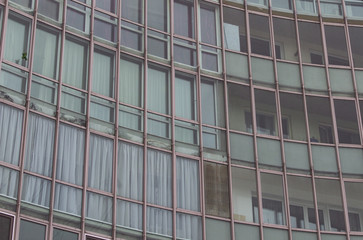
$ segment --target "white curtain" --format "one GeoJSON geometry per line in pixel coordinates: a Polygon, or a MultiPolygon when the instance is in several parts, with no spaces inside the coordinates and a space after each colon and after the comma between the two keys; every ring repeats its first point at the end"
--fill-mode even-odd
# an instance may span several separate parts
{"type": "Polygon", "coordinates": [[[84,130],[64,124],[60,124],[59,130],[58,143],[57,170],[56,168],[56,178],[63,181],[68,182],[73,184],[82,185],[83,177],[83,166],[85,146],[85,134],[84,130]]]}
{"type": "Polygon", "coordinates": [[[60,184],[56,184],[55,189],[54,209],[65,212],[73,214],[80,216],[81,215],[82,205],[82,190],[64,185],[60,184]]]}
{"type": "Polygon", "coordinates": [[[4,195],[10,197],[15,198],[17,197],[18,185],[18,172],[14,170],[4,167],[0,166],[0,195],[4,195]]]}
{"type": "Polygon", "coordinates": [[[188,159],[180,157],[177,157],[176,166],[177,191],[177,207],[194,211],[200,211],[200,195],[199,172],[199,162],[195,160],[188,159]]]}
{"type": "Polygon", "coordinates": [[[148,92],[147,97],[148,95],[148,109],[157,112],[165,114],[169,114],[168,97],[169,92],[168,79],[168,74],[166,71],[158,70],[149,67],[148,72],[148,86],[147,88],[148,92]]]}
{"type": "Polygon", "coordinates": [[[142,97],[141,99],[142,85],[141,79],[142,73],[142,64],[129,60],[124,59],[120,58],[120,66],[119,89],[119,100],[125,103],[141,107],[142,105],[142,97]]]}
{"type": "Polygon", "coordinates": [[[132,199],[138,200],[142,201],[143,197],[143,147],[127,143],[119,142],[118,147],[118,170],[117,191],[118,195],[132,199]]]}
{"type": "Polygon", "coordinates": [[[64,55],[62,73],[62,81],[65,83],[81,89],[86,89],[86,83],[87,59],[88,53],[87,48],[89,47],[84,44],[76,42],[70,39],[66,39],[64,47],[64,55]]]}
{"type": "Polygon", "coordinates": [[[110,54],[104,53],[98,51],[94,51],[93,66],[92,91],[109,97],[113,97],[114,87],[113,89],[114,81],[114,56],[110,54]]]}
{"type": "Polygon", "coordinates": [[[192,240],[202,239],[202,226],[201,217],[190,215],[185,214],[177,213],[176,218],[176,232],[177,238],[184,239],[194,239],[192,240]]]}
{"type": "Polygon", "coordinates": [[[9,14],[7,25],[7,29],[5,42],[4,55],[4,59],[8,60],[17,64],[25,66],[27,61],[23,59],[23,53],[26,53],[26,57],[29,58],[28,46],[29,46],[28,42],[29,38],[29,26],[30,26],[29,22],[25,21],[14,16],[9,14]]]}
{"type": "Polygon", "coordinates": [[[17,165],[19,164],[20,150],[22,131],[23,111],[11,107],[4,104],[0,104],[0,161],[6,162],[12,164],[17,165]]]}
{"type": "Polygon", "coordinates": [[[147,227],[147,232],[149,232],[166,235],[171,236],[172,236],[172,232],[173,220],[172,213],[173,212],[157,208],[149,207],[147,209],[147,224],[146,229],[147,227]]]}
{"type": "Polygon", "coordinates": [[[176,116],[192,120],[196,119],[195,118],[194,109],[195,104],[196,97],[195,99],[194,88],[194,80],[185,78],[176,77],[175,80],[175,112],[176,116]]]}
{"type": "Polygon", "coordinates": [[[46,207],[49,207],[50,198],[51,182],[47,180],[37,177],[26,174],[24,174],[22,190],[22,200],[26,201],[27,202],[46,207]]]}
{"type": "Polygon", "coordinates": [[[100,221],[112,223],[112,213],[113,212],[112,207],[112,198],[98,194],[87,192],[86,218],[87,217],[88,218],[95,219],[100,221]]]}
{"type": "Polygon", "coordinates": [[[111,192],[112,188],[113,151],[113,140],[103,137],[92,134],[90,136],[89,150],[88,181],[88,186],[94,188],[105,191],[111,192]]]}
{"type": "Polygon", "coordinates": [[[44,28],[38,27],[36,31],[36,37],[34,55],[34,59],[37,59],[32,63],[34,63],[33,68],[34,72],[38,73],[53,79],[56,79],[57,75],[56,72],[58,61],[57,62],[58,54],[58,34],[53,33],[48,31],[44,28]]]}
{"type": "Polygon", "coordinates": [[[172,167],[171,169],[172,164],[171,155],[160,151],[152,150],[148,150],[147,155],[147,202],[163,206],[172,207],[172,167]]]}
{"type": "Polygon", "coordinates": [[[25,161],[25,169],[46,176],[51,177],[53,159],[54,137],[55,127],[55,123],[54,121],[38,115],[34,114],[30,114],[28,121],[28,126],[26,142],[25,161]]]}
{"type": "Polygon", "coordinates": [[[118,200],[117,203],[117,225],[135,229],[142,230],[143,220],[143,210],[142,205],[134,203],[118,200]]]}

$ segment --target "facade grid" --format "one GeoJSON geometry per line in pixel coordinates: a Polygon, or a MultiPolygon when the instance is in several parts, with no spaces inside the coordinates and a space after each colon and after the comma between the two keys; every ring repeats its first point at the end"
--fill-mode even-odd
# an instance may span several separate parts
{"type": "Polygon", "coordinates": [[[145,239],[318,240],[363,240],[363,1],[357,0],[82,0],[0,0],[0,239],[94,240],[101,239],[145,239]]]}

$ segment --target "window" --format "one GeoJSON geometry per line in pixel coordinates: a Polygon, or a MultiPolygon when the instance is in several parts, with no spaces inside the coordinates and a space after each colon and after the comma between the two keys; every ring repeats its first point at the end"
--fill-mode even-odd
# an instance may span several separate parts
{"type": "Polygon", "coordinates": [[[92,70],[93,70],[92,87],[92,91],[103,95],[109,97],[114,97],[114,89],[115,67],[115,53],[99,47],[95,47],[94,52],[94,58],[92,70]]]}
{"type": "Polygon", "coordinates": [[[73,28],[86,33],[87,34],[89,33],[90,29],[90,20],[91,10],[90,8],[80,4],[74,2],[70,0],[68,0],[67,3],[67,15],[66,17],[67,25],[73,27],[73,28]]]}
{"type": "MultiPolygon", "coordinates": [[[[263,222],[266,223],[282,225],[284,224],[283,221],[284,217],[283,216],[283,210],[282,203],[281,201],[268,199],[263,198],[262,200],[263,214],[263,222]]],[[[253,208],[254,222],[258,222],[258,202],[256,197],[252,197],[253,208]]]]}
{"type": "Polygon", "coordinates": [[[12,222],[12,218],[8,217],[4,215],[0,215],[0,228],[1,238],[5,240],[11,240],[12,238],[12,227],[13,229],[12,222]]]}
{"type": "Polygon", "coordinates": [[[148,9],[147,15],[148,17],[148,27],[154,28],[161,31],[166,32],[168,32],[168,1],[166,0],[153,0],[151,3],[150,1],[147,7],[148,9]]]}
{"type": "Polygon", "coordinates": [[[59,229],[54,228],[53,231],[53,240],[66,240],[64,239],[71,240],[78,240],[78,234],[76,233],[71,232],[59,229]]]}
{"type": "Polygon", "coordinates": [[[54,0],[39,0],[38,3],[38,13],[39,13],[56,21],[61,21],[62,17],[62,11],[63,7],[62,5],[62,1],[54,0]]]}
{"type": "Polygon", "coordinates": [[[224,14],[224,26],[223,24],[224,30],[225,44],[227,49],[235,50],[236,51],[247,52],[246,30],[245,29],[245,16],[244,12],[229,8],[225,7],[223,8],[224,14]]]}
{"type": "Polygon", "coordinates": [[[41,240],[45,240],[46,227],[47,226],[36,223],[28,221],[21,219],[20,224],[19,236],[19,240],[25,240],[34,239],[41,240]]]}
{"type": "Polygon", "coordinates": [[[185,118],[188,119],[192,120],[196,120],[196,103],[197,103],[194,77],[178,74],[176,74],[175,79],[175,113],[177,117],[185,118]]]}
{"type": "Polygon", "coordinates": [[[319,130],[320,142],[327,143],[331,143],[335,142],[333,140],[332,130],[331,126],[323,125],[319,125],[319,130]]]}
{"type": "Polygon", "coordinates": [[[10,11],[9,14],[7,24],[7,28],[4,51],[4,59],[15,63],[22,66],[27,67],[30,54],[29,43],[30,39],[31,25],[30,27],[31,21],[23,17],[10,11]]]}
{"type": "Polygon", "coordinates": [[[193,0],[192,1],[188,0],[187,1],[175,0],[174,3],[174,33],[185,37],[194,38],[195,33],[194,32],[194,5],[193,0]]]}
{"type": "Polygon", "coordinates": [[[122,6],[121,7],[121,14],[122,18],[124,18],[130,20],[134,22],[141,23],[143,22],[143,11],[142,13],[143,1],[141,0],[122,0],[121,2],[122,6]]]}

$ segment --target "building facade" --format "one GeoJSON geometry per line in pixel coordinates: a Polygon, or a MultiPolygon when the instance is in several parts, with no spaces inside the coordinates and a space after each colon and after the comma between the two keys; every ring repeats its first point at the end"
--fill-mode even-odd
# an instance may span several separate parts
{"type": "Polygon", "coordinates": [[[0,0],[0,238],[26,240],[137,239],[278,240],[363,240],[363,1],[357,0],[212,0],[0,0]]]}

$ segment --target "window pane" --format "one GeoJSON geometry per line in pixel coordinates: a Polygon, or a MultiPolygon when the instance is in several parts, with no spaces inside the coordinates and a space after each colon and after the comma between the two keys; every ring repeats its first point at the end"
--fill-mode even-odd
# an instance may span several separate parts
{"type": "Polygon", "coordinates": [[[194,2],[192,1],[187,1],[175,0],[174,3],[174,30],[175,34],[181,35],[185,37],[194,38],[194,2]]]}
{"type": "Polygon", "coordinates": [[[37,59],[33,63],[33,71],[37,73],[41,74],[50,78],[57,79],[58,59],[58,37],[59,33],[57,32],[51,31],[47,28],[42,26],[43,25],[38,25],[36,32],[35,46],[34,55],[34,59],[37,59]]]}
{"type": "Polygon", "coordinates": [[[361,221],[359,213],[362,212],[362,206],[359,200],[363,198],[362,194],[363,194],[363,183],[345,182],[345,191],[346,195],[349,214],[350,228],[351,231],[361,231],[361,221]]]}
{"type": "Polygon", "coordinates": [[[60,21],[62,17],[62,6],[58,1],[54,0],[39,0],[38,3],[38,13],[39,13],[56,21],[60,21]]]}
{"type": "Polygon", "coordinates": [[[356,109],[354,101],[344,100],[339,100],[335,99],[334,102],[335,108],[335,112],[337,124],[339,141],[340,143],[353,144],[360,144],[360,139],[357,121],[356,109]]]}
{"type": "Polygon", "coordinates": [[[59,229],[54,228],[53,231],[53,240],[66,240],[64,239],[71,240],[78,240],[78,234],[76,233],[71,232],[59,229]]]}
{"type": "Polygon", "coordinates": [[[94,24],[94,35],[101,38],[114,43],[117,42],[117,18],[95,11],[94,24]]]}
{"type": "Polygon", "coordinates": [[[63,83],[69,84],[75,87],[83,89],[87,89],[87,83],[86,81],[87,77],[87,73],[88,43],[81,42],[71,38],[66,38],[64,48],[64,56],[62,74],[62,79],[63,83]]]}
{"type": "Polygon", "coordinates": [[[45,238],[45,236],[46,226],[28,221],[24,220],[22,220],[20,221],[19,240],[44,240],[45,238]]]}
{"type": "Polygon", "coordinates": [[[269,21],[267,17],[253,14],[249,14],[250,28],[251,52],[254,53],[267,56],[271,56],[270,45],[269,25],[269,21]]]}
{"type": "Polygon", "coordinates": [[[349,64],[347,53],[346,41],[345,36],[345,30],[343,27],[333,26],[325,26],[325,31],[327,48],[328,52],[328,58],[329,64],[338,65],[343,65],[348,66],[349,64]]]}
{"type": "Polygon", "coordinates": [[[307,107],[309,120],[310,136],[311,137],[310,141],[313,142],[332,143],[334,142],[332,126],[331,113],[329,100],[326,98],[316,97],[312,97],[308,96],[306,99],[307,103],[307,107]]]}
{"type": "Polygon", "coordinates": [[[250,88],[245,86],[229,83],[228,84],[228,100],[229,114],[230,128],[234,130],[240,130],[238,131],[248,132],[252,133],[251,104],[250,93],[250,88]]]}
{"type": "Polygon", "coordinates": [[[12,219],[8,217],[6,217],[2,215],[0,215],[0,232],[1,234],[3,239],[6,240],[11,239],[11,235],[12,229],[11,230],[12,224],[12,219]]]}
{"type": "Polygon", "coordinates": [[[236,51],[247,52],[246,30],[245,27],[245,16],[244,12],[229,8],[225,7],[223,8],[224,14],[223,12],[224,18],[224,26],[223,24],[224,30],[225,44],[227,49],[235,50],[236,51]]]}
{"type": "Polygon", "coordinates": [[[294,61],[298,61],[298,52],[296,36],[295,23],[294,21],[284,19],[280,18],[273,18],[274,29],[275,43],[276,58],[278,59],[282,59],[294,61]]]}
{"type": "Polygon", "coordinates": [[[176,163],[176,167],[177,195],[177,202],[178,208],[188,209],[194,211],[200,211],[200,191],[199,186],[200,188],[199,179],[199,161],[189,159],[180,157],[177,157],[176,163]]]}
{"type": "Polygon", "coordinates": [[[206,6],[201,5],[200,8],[200,18],[201,24],[200,22],[201,40],[202,42],[207,43],[213,45],[217,45],[217,18],[216,13],[214,8],[206,6]]]}
{"type": "Polygon", "coordinates": [[[170,110],[169,103],[169,74],[167,70],[154,68],[149,66],[148,71],[148,109],[161,113],[165,114],[169,114],[169,108],[170,110]]]}
{"type": "Polygon", "coordinates": [[[196,93],[194,77],[178,74],[176,74],[175,79],[175,115],[178,117],[194,120],[196,119],[196,112],[195,114],[196,106],[196,93]]]}
{"type": "Polygon", "coordinates": [[[105,51],[104,49],[95,49],[94,51],[93,66],[92,91],[109,97],[114,97],[114,89],[115,61],[114,52],[105,51]]]}
{"type": "Polygon", "coordinates": [[[168,30],[168,21],[167,17],[168,5],[168,1],[166,0],[154,0],[148,4],[148,10],[147,14],[148,18],[148,26],[162,31],[167,32],[168,30]]]}
{"type": "Polygon", "coordinates": [[[300,43],[302,58],[303,62],[307,63],[322,64],[324,63],[324,58],[322,46],[321,31],[320,26],[319,24],[304,22],[299,22],[299,29],[300,43]]]}
{"type": "Polygon", "coordinates": [[[233,203],[234,210],[233,208],[234,219],[240,221],[245,221],[252,222],[254,221],[253,216],[253,211],[252,198],[253,194],[256,194],[256,173],[254,170],[250,170],[241,168],[233,167],[232,170],[232,181],[233,203]]]}
{"type": "Polygon", "coordinates": [[[203,79],[201,86],[202,116],[203,123],[211,125],[221,126],[225,126],[224,99],[224,85],[222,81],[215,80],[203,79]]]}
{"type": "Polygon", "coordinates": [[[7,24],[7,30],[5,42],[4,55],[4,59],[26,67],[27,65],[28,67],[29,49],[30,25],[30,21],[13,13],[14,12],[9,12],[7,24]]]}
{"type": "Polygon", "coordinates": [[[143,21],[142,6],[143,1],[141,0],[122,0],[121,3],[121,15],[122,17],[135,22],[142,23],[143,21]]]}
{"type": "MultiPolygon", "coordinates": [[[[278,135],[277,129],[276,114],[276,108],[275,93],[273,92],[256,89],[255,90],[256,113],[257,131],[258,134],[273,135],[275,136],[278,135]]],[[[252,123],[246,122],[247,127],[252,128],[252,123]]],[[[249,116],[248,119],[252,119],[249,116]]]]}
{"type": "Polygon", "coordinates": [[[363,67],[363,50],[361,46],[361,41],[363,38],[363,28],[355,27],[349,27],[350,42],[351,44],[352,53],[355,67],[363,67]]]}
{"type": "Polygon", "coordinates": [[[112,168],[113,156],[113,141],[110,139],[96,135],[92,134],[90,136],[89,158],[88,175],[88,186],[101,190],[111,192],[112,188],[112,172],[113,166],[112,168]]]}
{"type": "Polygon", "coordinates": [[[205,189],[204,187],[205,195],[205,205],[206,213],[211,215],[223,217],[230,217],[229,202],[228,177],[228,171],[227,166],[213,163],[204,162],[204,181],[205,189]]]}
{"type": "Polygon", "coordinates": [[[125,58],[121,58],[120,61],[119,95],[119,101],[136,106],[141,107],[142,105],[142,85],[143,87],[142,78],[143,74],[142,73],[142,63],[134,60],[125,58]]]}

